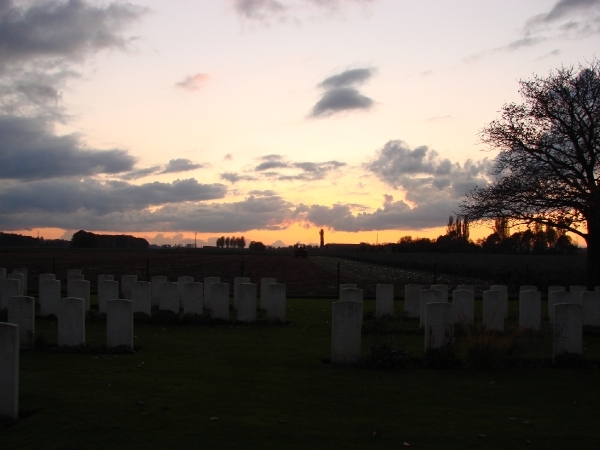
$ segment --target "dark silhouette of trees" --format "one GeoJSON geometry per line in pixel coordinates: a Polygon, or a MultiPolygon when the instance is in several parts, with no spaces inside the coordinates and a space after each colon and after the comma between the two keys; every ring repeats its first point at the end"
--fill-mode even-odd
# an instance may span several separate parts
{"type": "Polygon", "coordinates": [[[466,199],[460,206],[460,215],[471,220],[494,220],[499,218],[517,224],[549,226],[556,230],[569,231],[582,237],[587,242],[587,286],[600,285],[600,62],[595,59],[589,66],[563,67],[544,77],[534,76],[532,80],[520,81],[523,104],[504,104],[500,119],[492,122],[480,132],[482,141],[500,152],[496,158],[493,173],[497,179],[487,187],[477,187],[468,193],[466,199]]]}
{"type": "Polygon", "coordinates": [[[242,249],[246,247],[246,242],[245,237],[241,236],[242,237],[226,237],[222,236],[216,240],[216,244],[217,248],[242,248],[242,249]]]}
{"type": "Polygon", "coordinates": [[[73,234],[70,247],[75,248],[125,248],[144,249],[149,247],[149,242],[145,239],[127,235],[105,235],[97,234],[81,230],[73,234]]]}
{"type": "Polygon", "coordinates": [[[266,248],[265,244],[259,241],[251,241],[248,247],[250,251],[264,251],[267,249],[266,248]]]}

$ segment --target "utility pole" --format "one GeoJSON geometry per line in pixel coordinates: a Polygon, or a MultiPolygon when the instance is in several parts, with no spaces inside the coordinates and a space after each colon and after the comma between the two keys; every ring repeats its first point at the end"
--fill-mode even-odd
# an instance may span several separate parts
{"type": "Polygon", "coordinates": [[[194,248],[197,248],[197,242],[196,235],[197,237],[197,232],[195,232],[195,237],[194,248]]]}

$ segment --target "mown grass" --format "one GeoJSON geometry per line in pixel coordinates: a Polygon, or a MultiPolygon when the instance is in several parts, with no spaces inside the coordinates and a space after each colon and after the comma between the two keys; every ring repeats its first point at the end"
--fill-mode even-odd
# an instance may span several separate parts
{"type": "MultiPolygon", "coordinates": [[[[222,326],[198,326],[135,324],[135,345],[142,348],[132,355],[67,354],[47,352],[22,351],[21,360],[20,409],[27,418],[0,432],[0,449],[142,448],[146,449],[211,448],[245,449],[404,448],[404,443],[418,449],[511,448],[559,448],[596,449],[600,443],[600,378],[596,369],[508,369],[496,371],[444,370],[401,370],[333,369],[320,361],[330,353],[331,300],[292,299],[288,301],[288,325],[222,326]]],[[[87,323],[87,344],[100,347],[105,342],[105,324],[87,323]]],[[[406,334],[394,337],[412,351],[423,353],[423,336],[406,334]]],[[[36,332],[45,334],[50,344],[56,343],[56,322],[36,320],[36,332]]],[[[599,338],[584,338],[587,356],[596,358],[600,355],[599,338]]],[[[363,336],[363,355],[383,337],[363,336]]],[[[405,320],[400,327],[406,330],[416,328],[414,321],[405,320]]],[[[373,311],[374,301],[365,301],[365,310],[373,311]]]]}

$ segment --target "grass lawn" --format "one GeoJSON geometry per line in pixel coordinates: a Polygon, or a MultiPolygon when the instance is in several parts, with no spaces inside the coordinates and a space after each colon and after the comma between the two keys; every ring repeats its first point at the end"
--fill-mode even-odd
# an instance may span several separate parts
{"type": "MultiPolygon", "coordinates": [[[[235,449],[338,449],[404,448],[404,442],[417,449],[523,449],[600,449],[600,378],[598,369],[506,369],[498,371],[442,370],[423,369],[386,371],[359,369],[333,369],[320,361],[329,356],[331,300],[292,299],[288,301],[288,325],[221,326],[198,326],[135,324],[135,345],[142,349],[134,355],[68,354],[26,351],[21,352],[20,398],[21,422],[0,430],[0,449],[176,449],[180,448],[235,449]]],[[[87,343],[95,347],[105,344],[105,323],[86,323],[87,343]]],[[[44,334],[52,344],[56,342],[56,323],[37,319],[35,332],[44,334]]],[[[600,337],[584,337],[585,356],[600,358],[600,337]]],[[[397,338],[411,350],[422,352],[423,336],[401,336],[397,338]]],[[[363,354],[382,338],[363,336],[363,354]]],[[[374,301],[365,301],[365,310],[374,310],[374,301]]],[[[403,310],[402,302],[396,302],[395,308],[403,310]]]]}

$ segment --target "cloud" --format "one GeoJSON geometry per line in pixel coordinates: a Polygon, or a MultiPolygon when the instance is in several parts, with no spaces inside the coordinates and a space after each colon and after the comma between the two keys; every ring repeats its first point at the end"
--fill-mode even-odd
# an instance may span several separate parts
{"type": "Polygon", "coordinates": [[[172,159],[160,173],[161,174],[174,173],[178,173],[198,169],[203,167],[203,164],[199,164],[195,163],[188,159],[172,159]]]}
{"type": "Polygon", "coordinates": [[[221,179],[227,181],[231,182],[233,184],[239,181],[255,181],[256,179],[255,177],[243,175],[240,175],[236,173],[231,172],[227,172],[225,173],[221,173],[220,176],[221,179]]]}
{"type": "Polygon", "coordinates": [[[308,117],[314,118],[331,116],[338,113],[356,110],[368,110],[374,105],[374,101],[370,98],[363,95],[353,86],[362,84],[369,80],[375,72],[375,69],[369,68],[361,69],[349,69],[339,74],[326,78],[317,86],[325,89],[320,100],[313,107],[308,117]]]}
{"type": "Polygon", "coordinates": [[[600,0],[558,0],[548,12],[536,15],[526,20],[518,38],[502,46],[491,49],[487,49],[464,58],[465,62],[472,63],[501,52],[510,52],[534,46],[549,40],[583,39],[596,34],[600,34],[600,0]]]}
{"type": "Polygon", "coordinates": [[[406,200],[418,205],[445,200],[454,203],[466,193],[477,185],[482,186],[487,185],[490,162],[486,159],[478,161],[467,160],[464,164],[454,163],[446,158],[440,158],[437,152],[424,145],[411,150],[402,140],[394,140],[386,143],[371,160],[364,164],[364,168],[373,174],[382,181],[395,189],[404,189],[406,200]]]}
{"type": "Polygon", "coordinates": [[[282,155],[273,154],[260,157],[263,162],[256,166],[254,170],[264,177],[281,181],[308,180],[316,180],[325,178],[327,174],[341,167],[346,166],[346,163],[333,160],[324,162],[295,162],[286,160],[282,155]],[[274,171],[271,169],[283,169],[280,171],[274,171]]]}
{"type": "Polygon", "coordinates": [[[102,150],[86,148],[79,136],[73,134],[60,136],[54,134],[53,126],[42,119],[2,115],[0,119],[0,140],[1,144],[0,159],[0,179],[36,180],[61,177],[80,176],[86,176],[100,174],[115,174],[131,170],[136,160],[125,151],[120,149],[102,150]]]}
{"type": "Polygon", "coordinates": [[[176,83],[175,86],[182,89],[193,92],[197,91],[203,88],[208,81],[210,80],[210,76],[206,74],[199,73],[185,77],[182,81],[176,83]]]}

